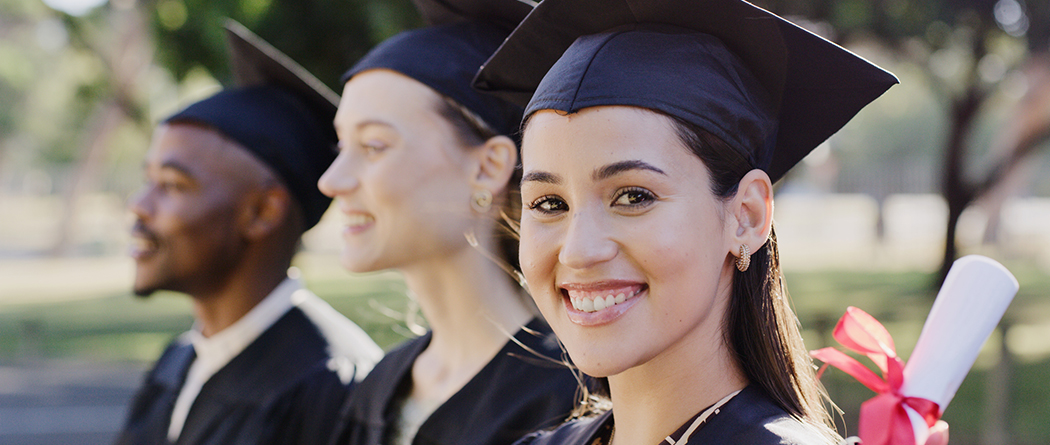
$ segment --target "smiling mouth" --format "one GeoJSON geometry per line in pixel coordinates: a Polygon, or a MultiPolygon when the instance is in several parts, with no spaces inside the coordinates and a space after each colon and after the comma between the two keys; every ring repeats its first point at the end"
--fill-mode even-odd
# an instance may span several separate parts
{"type": "Polygon", "coordinates": [[[566,290],[570,302],[573,308],[579,311],[589,313],[600,311],[626,302],[639,294],[645,290],[648,286],[639,286],[632,289],[621,289],[601,291],[592,291],[566,290]]]}
{"type": "Polygon", "coordinates": [[[133,259],[140,260],[156,252],[159,248],[159,244],[156,236],[146,229],[142,223],[138,221],[132,229],[129,247],[129,254],[133,259]]]}
{"type": "Polygon", "coordinates": [[[371,215],[359,213],[355,213],[347,216],[346,221],[347,226],[354,228],[359,228],[367,226],[375,221],[375,218],[371,215]]]}
{"type": "Polygon", "coordinates": [[[145,258],[157,251],[158,245],[156,241],[152,239],[140,236],[133,236],[130,242],[129,249],[129,253],[132,258],[137,260],[145,258]]]}

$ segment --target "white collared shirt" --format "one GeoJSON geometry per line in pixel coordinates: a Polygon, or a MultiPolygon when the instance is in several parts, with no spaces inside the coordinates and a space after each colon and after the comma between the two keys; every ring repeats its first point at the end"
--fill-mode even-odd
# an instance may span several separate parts
{"type": "Polygon", "coordinates": [[[283,281],[265,298],[235,323],[209,337],[204,337],[197,326],[183,335],[183,339],[192,344],[196,355],[175,404],[169,426],[168,437],[173,443],[177,440],[182,430],[191,406],[205,383],[216,373],[226,365],[286,313],[292,306],[292,295],[303,287],[298,280],[288,278],[283,281]]]}

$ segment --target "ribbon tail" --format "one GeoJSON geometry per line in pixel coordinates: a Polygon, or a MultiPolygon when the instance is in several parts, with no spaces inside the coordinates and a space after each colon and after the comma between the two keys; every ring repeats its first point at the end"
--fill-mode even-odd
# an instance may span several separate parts
{"type": "Polygon", "coordinates": [[[809,354],[814,358],[822,361],[841,370],[854,378],[876,393],[882,393],[887,392],[889,388],[886,383],[879,376],[855,359],[836,349],[830,347],[812,351],[809,354]]]}
{"type": "Polygon", "coordinates": [[[915,445],[915,440],[913,426],[904,408],[903,399],[895,394],[881,394],[861,404],[858,434],[864,445],[915,445]]]}

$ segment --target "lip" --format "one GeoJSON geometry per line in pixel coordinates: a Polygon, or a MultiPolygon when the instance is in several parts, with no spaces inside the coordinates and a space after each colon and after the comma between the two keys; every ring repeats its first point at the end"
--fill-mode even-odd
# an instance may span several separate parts
{"type": "Polygon", "coordinates": [[[641,282],[612,280],[590,283],[565,283],[558,286],[566,311],[568,319],[575,324],[588,327],[608,324],[620,318],[643,298],[648,295],[648,285],[641,282]],[[577,309],[571,301],[570,294],[578,298],[594,300],[601,296],[625,294],[623,301],[596,311],[590,312],[577,309]]]}
{"type": "Polygon", "coordinates": [[[361,211],[352,210],[350,211],[343,211],[345,223],[344,234],[346,236],[358,234],[368,230],[375,225],[375,217],[369,213],[361,211]]]}
{"type": "Polygon", "coordinates": [[[130,243],[128,249],[129,256],[136,261],[144,261],[157,252],[159,245],[156,237],[152,235],[140,225],[136,225],[136,227],[132,230],[130,243]]]}

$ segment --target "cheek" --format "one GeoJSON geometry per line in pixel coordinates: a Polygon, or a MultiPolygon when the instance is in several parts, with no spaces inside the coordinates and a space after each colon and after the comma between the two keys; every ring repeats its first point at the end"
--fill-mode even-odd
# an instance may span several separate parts
{"type": "Polygon", "coordinates": [[[718,287],[719,276],[726,253],[723,249],[724,237],[720,222],[712,215],[696,211],[685,212],[658,228],[652,227],[635,232],[647,234],[644,244],[635,244],[640,252],[636,257],[651,275],[654,289],[676,295],[680,294],[693,295],[712,295],[718,287]]]}
{"type": "Polygon", "coordinates": [[[521,240],[519,250],[519,258],[523,272],[529,283],[535,286],[533,290],[541,290],[553,286],[555,266],[558,260],[559,230],[555,227],[544,224],[540,224],[526,215],[522,217],[521,230],[521,240]]]}
{"type": "Polygon", "coordinates": [[[237,213],[240,208],[240,203],[225,197],[217,197],[210,199],[190,199],[174,200],[168,207],[167,229],[171,235],[188,238],[187,244],[220,244],[224,240],[236,237],[237,213]]]}
{"type": "Polygon", "coordinates": [[[457,198],[464,203],[468,202],[469,192],[463,193],[461,189],[467,188],[464,180],[456,176],[456,171],[450,164],[432,153],[420,153],[410,150],[402,150],[395,156],[390,156],[369,168],[368,179],[373,195],[387,203],[413,202],[417,210],[429,212],[440,209],[457,198]]]}

